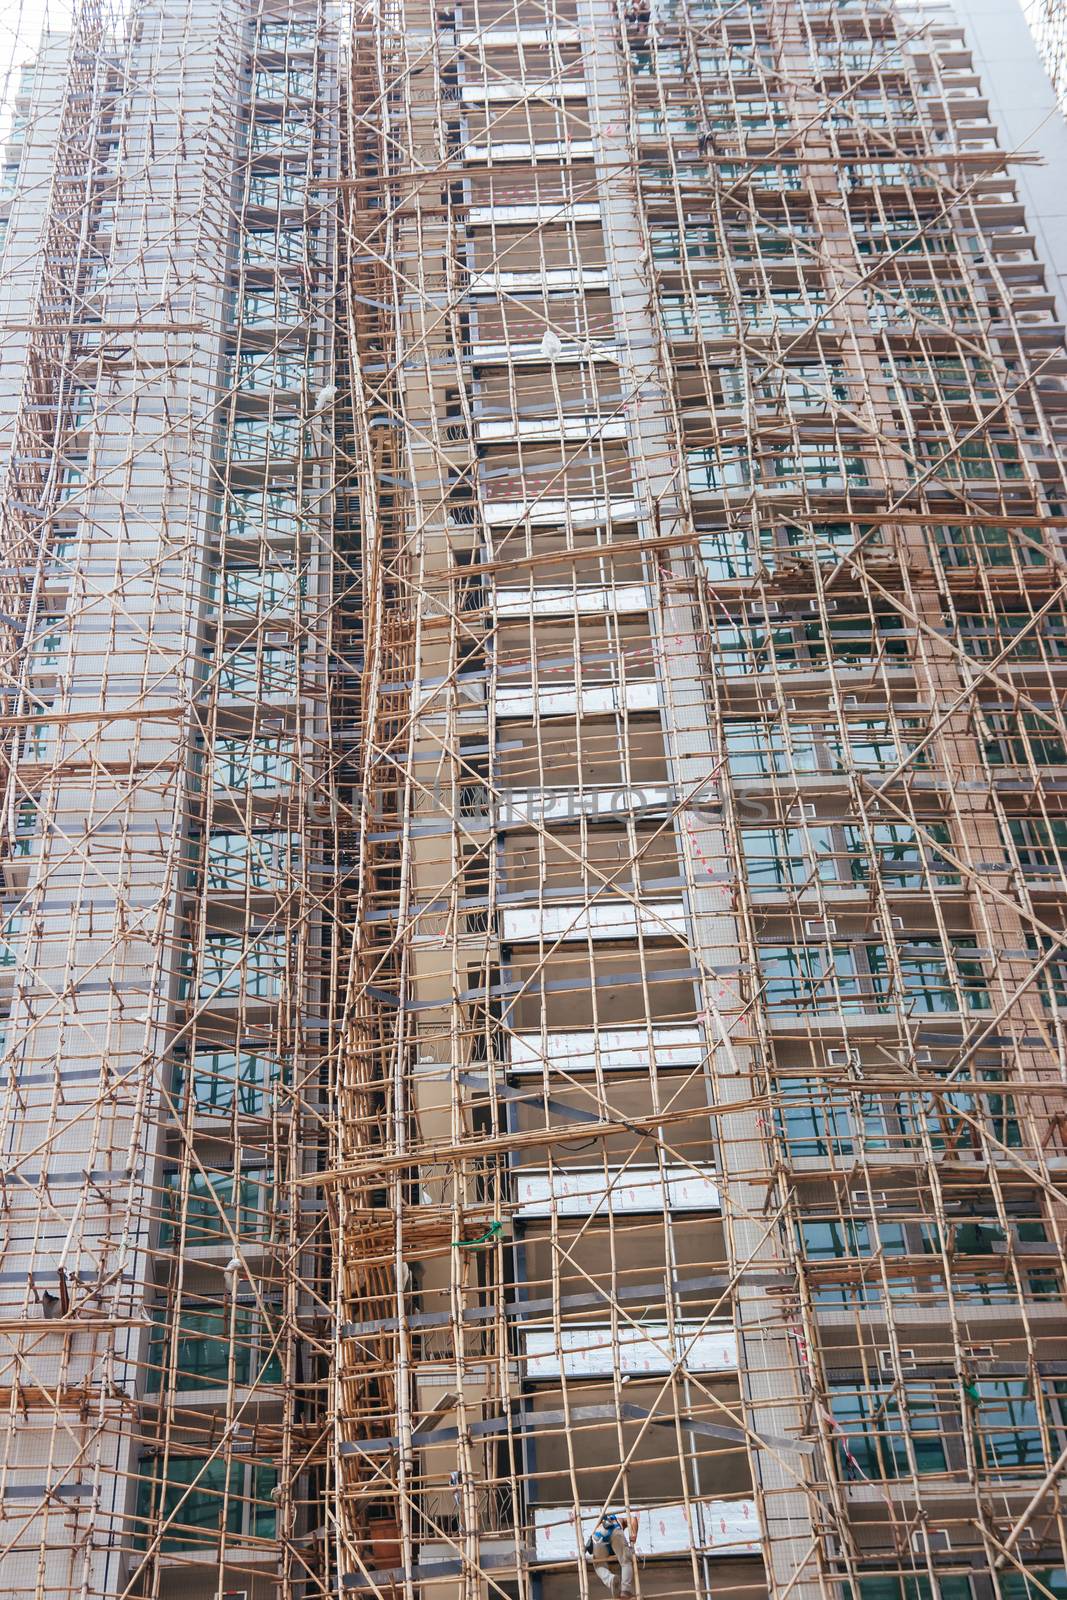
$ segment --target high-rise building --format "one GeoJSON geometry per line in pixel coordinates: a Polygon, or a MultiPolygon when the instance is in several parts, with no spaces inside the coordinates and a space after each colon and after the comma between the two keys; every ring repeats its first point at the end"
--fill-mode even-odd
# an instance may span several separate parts
{"type": "Polygon", "coordinates": [[[172,1],[116,9],[79,3],[70,38],[48,40],[22,83],[9,150],[9,207],[0,291],[4,552],[3,1010],[4,1020],[0,1593],[44,1597],[317,1593],[323,1570],[324,1401],[331,1302],[327,1217],[309,1175],[328,1161],[327,1080],[341,877],[329,717],[344,696],[334,565],[348,562],[335,504],[334,408],[320,397],[334,373],[339,95],[337,26],[329,9],[172,1]]]}
{"type": "Polygon", "coordinates": [[[3,707],[0,1595],[48,1600],[576,1600],[612,1593],[745,1600],[1067,1600],[1067,1207],[1067,497],[1065,129],[1016,0],[594,0],[360,0],[346,13],[322,0],[78,0],[70,36],[49,36],[22,81],[7,156],[0,290],[3,707]]]}

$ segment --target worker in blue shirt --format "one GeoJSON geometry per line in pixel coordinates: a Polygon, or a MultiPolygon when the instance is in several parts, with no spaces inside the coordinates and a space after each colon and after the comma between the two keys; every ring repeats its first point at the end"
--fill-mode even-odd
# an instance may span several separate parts
{"type": "Polygon", "coordinates": [[[634,1594],[634,1544],[637,1536],[638,1516],[632,1515],[625,1521],[613,1512],[607,1511],[599,1519],[585,1546],[586,1553],[593,1561],[596,1574],[611,1595],[619,1594],[621,1600],[634,1594]],[[621,1585],[616,1590],[616,1575],[609,1563],[613,1556],[619,1562],[621,1585]]]}

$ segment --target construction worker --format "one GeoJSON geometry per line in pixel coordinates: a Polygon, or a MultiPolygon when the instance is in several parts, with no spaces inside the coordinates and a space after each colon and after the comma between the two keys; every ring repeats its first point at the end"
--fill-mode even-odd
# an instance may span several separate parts
{"type": "Polygon", "coordinates": [[[618,1594],[624,1600],[634,1594],[634,1546],[637,1534],[638,1517],[634,1514],[625,1521],[613,1512],[608,1511],[601,1516],[585,1546],[586,1554],[593,1560],[595,1572],[611,1596],[618,1594]],[[620,1563],[621,1586],[616,1591],[616,1575],[608,1563],[612,1555],[620,1563]]]}

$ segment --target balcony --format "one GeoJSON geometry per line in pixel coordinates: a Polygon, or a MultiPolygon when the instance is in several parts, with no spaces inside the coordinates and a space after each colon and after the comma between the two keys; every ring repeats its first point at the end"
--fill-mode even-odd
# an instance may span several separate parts
{"type": "Polygon", "coordinates": [[[593,140],[548,140],[534,141],[495,139],[491,143],[481,144],[470,143],[464,146],[461,153],[463,160],[469,164],[486,162],[517,161],[569,161],[592,158],[596,152],[593,140]]]}
{"type": "Polygon", "coordinates": [[[511,365],[543,365],[560,366],[617,361],[618,355],[613,345],[592,343],[588,341],[559,340],[557,346],[543,338],[532,342],[517,339],[512,341],[489,340],[471,341],[465,353],[466,360],[473,365],[484,366],[504,364],[511,365]]]}
{"type": "Polygon", "coordinates": [[[617,1326],[594,1324],[568,1324],[559,1330],[525,1327],[521,1330],[526,1380],[531,1383],[568,1378],[598,1378],[659,1376],[681,1366],[693,1373],[732,1373],[738,1369],[737,1339],[729,1323],[676,1322],[673,1334],[667,1324],[622,1322],[617,1326]]]}
{"type": "Polygon", "coordinates": [[[468,208],[466,221],[469,227],[508,226],[536,227],[571,223],[592,223],[601,221],[601,207],[599,202],[566,201],[561,199],[552,202],[490,205],[473,205],[468,208]]]}
{"type": "Polygon", "coordinates": [[[527,82],[519,80],[505,80],[496,77],[480,82],[463,82],[460,87],[461,102],[470,105],[512,103],[521,103],[531,99],[554,101],[586,99],[588,92],[584,79],[566,79],[558,78],[527,82]]]}
{"type": "Polygon", "coordinates": [[[592,498],[539,498],[527,501],[500,500],[487,503],[482,508],[483,519],[491,527],[508,527],[523,523],[533,527],[546,525],[582,528],[637,520],[643,514],[640,502],[628,497],[612,496],[592,498]]]}
{"type": "Polygon", "coordinates": [[[569,1076],[602,1071],[606,1074],[634,1072],[648,1074],[652,1060],[657,1069],[689,1069],[699,1066],[709,1053],[706,1038],[701,1026],[665,1025],[642,1028],[589,1031],[530,1033],[517,1032],[509,1035],[510,1070],[517,1074],[565,1073],[569,1076]]]}
{"type": "Polygon", "coordinates": [[[497,588],[492,596],[498,616],[505,618],[528,616],[564,616],[625,613],[647,615],[650,609],[650,591],[642,585],[603,586],[578,585],[567,587],[497,588]]]}
{"type": "Polygon", "coordinates": [[[628,437],[629,427],[626,418],[564,413],[546,417],[527,416],[479,420],[475,424],[476,436],[480,444],[508,443],[516,439],[533,442],[549,442],[560,440],[571,442],[621,441],[628,437]]]}
{"type": "Polygon", "coordinates": [[[633,713],[659,711],[660,707],[659,685],[653,681],[633,681],[579,689],[498,688],[495,698],[496,716],[501,719],[528,719],[536,714],[542,717],[557,716],[593,716],[624,712],[633,713]]]}
{"type": "MultiPolygon", "coordinates": [[[[729,1500],[711,1499],[646,1507],[628,1505],[627,1510],[639,1517],[635,1548],[639,1557],[689,1556],[693,1551],[713,1556],[759,1555],[761,1548],[761,1535],[755,1502],[749,1499],[729,1500]]],[[[585,1543],[602,1514],[602,1508],[580,1508],[576,1517],[573,1508],[533,1507],[534,1559],[539,1563],[574,1562],[581,1560],[585,1543]]]]}
{"type": "Polygon", "coordinates": [[[500,830],[557,822],[574,821],[582,817],[603,821],[615,821],[626,817],[668,813],[675,801],[675,790],[666,785],[646,784],[631,787],[587,784],[577,789],[569,785],[558,788],[499,790],[489,803],[491,826],[500,830]]]}
{"type": "Polygon", "coordinates": [[[679,1212],[719,1212],[720,1198],[710,1167],[697,1171],[679,1164],[678,1169],[636,1166],[600,1168],[557,1167],[550,1172],[518,1168],[514,1175],[515,1219],[525,1221],[557,1217],[590,1217],[595,1215],[650,1214],[671,1214],[679,1212]]]}
{"type": "Polygon", "coordinates": [[[601,898],[588,905],[505,906],[499,914],[501,942],[506,944],[571,942],[588,940],[683,939],[687,937],[686,913],[681,901],[656,903],[645,900],[639,905],[624,902],[610,903],[601,898]]]}

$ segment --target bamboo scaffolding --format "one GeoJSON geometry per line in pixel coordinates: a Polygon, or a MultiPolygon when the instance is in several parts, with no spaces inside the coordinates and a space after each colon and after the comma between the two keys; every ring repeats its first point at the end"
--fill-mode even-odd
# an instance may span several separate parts
{"type": "Polygon", "coordinates": [[[542,5],[526,0],[451,10],[389,5],[353,17],[345,216],[368,632],[362,685],[359,885],[335,1170],[341,1288],[339,1568],[351,1588],[381,1594],[596,1594],[579,1545],[602,1509],[642,1513],[640,1593],[1000,1593],[1006,1569],[1055,1595],[1064,1558],[1054,1467],[1063,1445],[1054,1393],[1063,1301],[1060,817],[1063,339],[1015,207],[1010,173],[1028,152],[1005,152],[963,97],[980,93],[950,23],[877,4],[542,5]],[[701,1340],[726,1329],[745,1357],[718,1367],[701,1340]],[[1034,1466],[1005,1467],[1027,1428],[1034,1466]]]}

